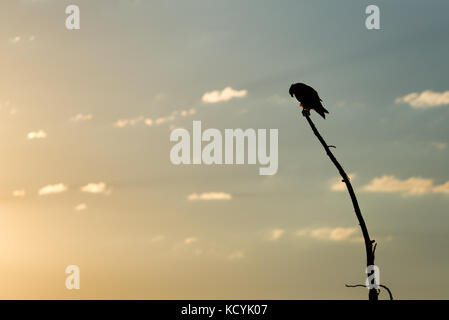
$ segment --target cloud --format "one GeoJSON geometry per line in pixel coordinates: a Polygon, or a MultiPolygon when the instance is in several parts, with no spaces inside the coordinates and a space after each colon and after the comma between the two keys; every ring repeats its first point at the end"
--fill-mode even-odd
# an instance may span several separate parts
{"type": "Polygon", "coordinates": [[[202,194],[194,193],[190,194],[187,198],[189,201],[204,200],[206,201],[211,200],[230,200],[232,199],[232,195],[228,193],[222,192],[207,192],[205,193],[200,193],[202,194]]]}
{"type": "Polygon", "coordinates": [[[230,87],[226,87],[221,91],[217,90],[209,92],[206,92],[202,97],[202,101],[206,103],[216,103],[221,102],[228,101],[234,98],[242,98],[246,96],[248,92],[247,90],[234,90],[234,89],[230,87]]]}
{"type": "Polygon", "coordinates": [[[45,186],[39,189],[38,194],[41,195],[45,195],[56,194],[61,193],[67,191],[67,186],[62,183],[57,183],[59,184],[49,185],[45,186]]]}
{"type": "Polygon", "coordinates": [[[26,193],[25,189],[17,189],[19,190],[14,190],[12,193],[13,196],[16,197],[25,197],[26,193]]]}
{"type": "Polygon", "coordinates": [[[21,37],[20,36],[16,36],[10,39],[9,38],[9,42],[12,44],[15,44],[21,41],[21,37]]]}
{"type": "Polygon", "coordinates": [[[96,194],[108,194],[110,193],[110,189],[108,189],[106,183],[102,182],[98,182],[100,183],[88,183],[87,185],[83,186],[80,188],[82,192],[84,192],[96,194]]]}
{"type": "Polygon", "coordinates": [[[182,110],[180,113],[182,117],[184,117],[188,115],[192,115],[196,114],[196,110],[195,108],[191,108],[188,110],[182,110]]]}
{"type": "Polygon", "coordinates": [[[78,122],[90,120],[94,117],[93,116],[92,114],[84,114],[78,113],[70,119],[73,122],[78,122]]]}
{"type": "Polygon", "coordinates": [[[244,258],[245,256],[245,252],[242,250],[238,250],[231,252],[227,257],[228,259],[232,261],[235,260],[240,260],[244,258]]]}
{"type": "Polygon", "coordinates": [[[27,138],[31,140],[34,139],[40,139],[45,138],[47,137],[47,133],[43,130],[38,130],[40,131],[34,131],[30,132],[27,134],[27,138]]]}
{"type": "MultiPolygon", "coordinates": [[[[343,182],[341,177],[339,177],[337,178],[332,180],[331,190],[334,191],[346,191],[346,184],[343,182]]],[[[356,178],[356,174],[348,174],[349,179],[352,180],[356,178]]]]}
{"type": "Polygon", "coordinates": [[[418,109],[425,109],[435,107],[439,107],[445,105],[449,105],[449,91],[441,92],[436,92],[429,90],[427,90],[420,93],[414,92],[398,98],[394,101],[397,104],[403,103],[408,104],[413,108],[418,109]]]}
{"type": "Polygon", "coordinates": [[[449,181],[447,181],[447,182],[441,185],[435,186],[432,191],[435,193],[438,193],[449,194],[449,181]]]}
{"type": "Polygon", "coordinates": [[[447,143],[441,142],[432,142],[432,144],[431,142],[432,146],[439,150],[443,150],[447,148],[447,143]]]}
{"type": "Polygon", "coordinates": [[[401,180],[391,175],[385,175],[379,178],[375,178],[368,184],[361,188],[365,191],[372,192],[395,193],[400,193],[404,195],[422,195],[430,193],[440,193],[449,194],[449,181],[441,185],[435,185],[433,179],[427,179],[419,177],[412,177],[405,180],[401,180]]]}
{"type": "Polygon", "coordinates": [[[123,128],[129,126],[134,126],[142,122],[147,126],[160,125],[167,123],[172,122],[181,116],[181,117],[185,117],[189,115],[192,115],[196,113],[196,108],[190,108],[190,109],[178,111],[178,110],[173,111],[170,115],[156,118],[157,119],[147,118],[141,116],[134,118],[129,119],[125,118],[117,120],[113,125],[118,128],[123,128]]]}
{"type": "Polygon", "coordinates": [[[284,229],[275,229],[270,232],[270,234],[269,239],[273,241],[280,239],[283,235],[284,235],[285,231],[284,229]]]}
{"type": "Polygon", "coordinates": [[[81,203],[77,205],[74,208],[75,211],[82,211],[87,209],[87,205],[85,203],[81,203]]]}
{"type": "Polygon", "coordinates": [[[322,227],[318,228],[311,229],[309,228],[300,230],[296,233],[298,237],[299,236],[305,236],[316,239],[322,240],[339,241],[343,241],[347,240],[352,241],[356,241],[358,240],[355,236],[357,232],[357,227],[338,227],[332,228],[326,227],[322,227]]]}
{"type": "Polygon", "coordinates": [[[188,237],[184,239],[184,244],[188,245],[194,243],[198,241],[199,240],[195,237],[188,237]]]}
{"type": "Polygon", "coordinates": [[[112,124],[116,127],[121,128],[128,126],[134,126],[144,120],[144,116],[140,116],[135,118],[129,119],[120,119],[113,123],[115,124],[112,124]]]}
{"type": "Polygon", "coordinates": [[[155,118],[155,122],[157,125],[172,121],[176,118],[175,117],[172,113],[172,115],[165,117],[160,117],[156,119],[155,118]]]}

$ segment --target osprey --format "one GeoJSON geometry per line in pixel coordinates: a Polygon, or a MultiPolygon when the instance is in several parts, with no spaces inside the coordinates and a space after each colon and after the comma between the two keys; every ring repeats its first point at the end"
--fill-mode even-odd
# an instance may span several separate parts
{"type": "Polygon", "coordinates": [[[304,108],[305,110],[309,110],[313,109],[325,119],[325,113],[329,113],[323,106],[321,102],[322,101],[319,96],[316,90],[309,86],[303,83],[295,83],[297,84],[292,84],[289,90],[289,94],[293,97],[294,95],[300,103],[300,107],[304,108]]]}

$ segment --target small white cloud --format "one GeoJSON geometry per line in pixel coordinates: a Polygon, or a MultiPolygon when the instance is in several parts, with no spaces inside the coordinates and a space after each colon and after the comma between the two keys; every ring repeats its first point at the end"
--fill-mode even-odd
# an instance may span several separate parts
{"type": "Polygon", "coordinates": [[[396,177],[390,175],[386,175],[379,178],[375,178],[367,185],[363,187],[363,191],[374,192],[380,192],[391,193],[398,192],[407,195],[420,195],[425,194],[431,192],[434,187],[432,179],[426,179],[418,177],[412,177],[408,179],[404,180],[397,179],[396,177]]]}
{"type": "Polygon", "coordinates": [[[447,148],[447,143],[441,142],[432,142],[432,146],[439,150],[443,150],[447,148]]]}
{"type": "Polygon", "coordinates": [[[206,201],[211,200],[230,200],[232,199],[232,195],[228,193],[222,192],[207,192],[205,193],[200,193],[202,194],[194,193],[190,194],[187,198],[189,201],[204,200],[206,201]]]}
{"type": "Polygon", "coordinates": [[[411,93],[399,98],[395,99],[395,103],[398,104],[402,103],[409,104],[412,108],[419,109],[425,109],[435,107],[439,107],[445,105],[449,105],[449,91],[441,92],[435,92],[431,90],[427,90],[420,93],[415,92],[411,93]]]}
{"type": "Polygon", "coordinates": [[[90,120],[94,117],[93,116],[92,114],[84,114],[78,113],[70,119],[73,122],[78,122],[90,120]]]}
{"type": "MultiPolygon", "coordinates": [[[[332,180],[331,190],[334,191],[345,191],[346,189],[346,184],[343,182],[341,177],[339,177],[337,178],[332,180]]],[[[352,180],[356,178],[356,174],[348,174],[349,179],[352,180]]]]}
{"type": "Polygon", "coordinates": [[[81,203],[77,205],[74,208],[75,211],[83,211],[87,209],[87,205],[85,203],[81,203]]]}
{"type": "Polygon", "coordinates": [[[34,139],[42,139],[47,137],[47,133],[43,130],[38,130],[40,131],[34,131],[30,132],[27,134],[27,138],[31,140],[34,139]]]}
{"type": "Polygon", "coordinates": [[[16,36],[10,39],[9,38],[9,42],[12,44],[15,44],[19,42],[20,42],[21,38],[20,36],[16,36]]]}
{"type": "Polygon", "coordinates": [[[82,192],[84,192],[96,194],[108,194],[110,193],[110,189],[107,187],[106,183],[102,182],[97,182],[99,183],[88,183],[87,185],[83,186],[80,188],[82,192]]]}
{"type": "Polygon", "coordinates": [[[427,179],[419,177],[412,177],[405,180],[401,180],[391,175],[385,175],[379,178],[375,178],[367,185],[363,187],[364,191],[372,192],[395,193],[400,193],[404,195],[422,195],[432,193],[438,193],[449,194],[449,180],[443,184],[439,185],[435,185],[433,179],[427,179]]]}
{"type": "Polygon", "coordinates": [[[116,127],[121,128],[128,126],[134,126],[143,121],[144,121],[144,117],[143,116],[139,116],[139,117],[127,119],[120,119],[113,123],[115,124],[112,124],[116,127]]]}
{"type": "Polygon", "coordinates": [[[14,190],[12,193],[13,196],[16,197],[25,197],[26,193],[25,189],[17,189],[19,190],[14,190]]]}
{"type": "Polygon", "coordinates": [[[167,123],[172,122],[178,118],[179,116],[184,117],[195,114],[197,110],[194,108],[190,108],[192,109],[177,111],[178,110],[173,111],[170,115],[156,118],[156,119],[140,116],[136,118],[130,119],[125,118],[117,120],[113,125],[119,128],[123,128],[129,126],[134,126],[142,122],[147,126],[160,125],[167,123]]]}
{"type": "Polygon", "coordinates": [[[175,117],[172,113],[172,115],[165,117],[160,117],[155,120],[156,125],[158,125],[168,122],[172,121],[176,118],[175,117]]]}
{"type": "Polygon", "coordinates": [[[441,185],[435,186],[432,191],[435,193],[438,193],[449,194],[449,181],[447,181],[447,182],[441,185]]]}
{"type": "Polygon", "coordinates": [[[280,239],[284,234],[286,230],[278,228],[271,231],[270,234],[269,239],[273,241],[280,239]]]}
{"type": "Polygon", "coordinates": [[[128,121],[130,120],[127,119],[120,119],[118,120],[113,124],[115,127],[122,128],[128,125],[128,121]]]}
{"type": "Polygon", "coordinates": [[[349,240],[353,241],[357,238],[354,238],[357,232],[357,227],[335,227],[337,228],[321,227],[323,228],[305,229],[300,230],[296,233],[298,237],[299,236],[306,236],[311,238],[323,240],[338,241],[349,240]]]}
{"type": "Polygon", "coordinates": [[[62,183],[57,183],[59,184],[49,185],[45,186],[39,189],[38,194],[41,195],[45,195],[56,194],[64,192],[68,189],[66,185],[62,183]]]}
{"type": "Polygon", "coordinates": [[[247,90],[235,90],[231,87],[227,87],[222,90],[217,90],[209,92],[206,92],[202,97],[202,101],[206,103],[216,103],[221,102],[228,101],[234,98],[242,98],[246,96],[248,92],[247,90]]]}
{"type": "Polygon", "coordinates": [[[198,241],[199,240],[195,237],[188,237],[184,239],[184,244],[188,245],[194,243],[198,241]]]}
{"type": "Polygon", "coordinates": [[[245,258],[245,252],[242,250],[235,250],[229,254],[227,258],[232,261],[235,260],[240,260],[244,258],[245,258]]]}
{"type": "Polygon", "coordinates": [[[186,110],[182,110],[180,113],[182,117],[185,117],[189,115],[193,115],[196,114],[196,109],[194,108],[193,108],[186,110]]]}

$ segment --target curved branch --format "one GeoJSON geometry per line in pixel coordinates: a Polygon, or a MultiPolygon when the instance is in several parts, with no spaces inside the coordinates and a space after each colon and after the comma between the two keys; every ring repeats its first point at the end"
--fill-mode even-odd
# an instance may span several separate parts
{"type": "MultiPolygon", "coordinates": [[[[305,109],[302,112],[302,114],[306,119],[315,135],[325,150],[328,156],[339,172],[346,186],[350,196],[354,209],[357,218],[361,229],[365,244],[366,257],[367,261],[366,260],[367,266],[374,265],[374,261],[373,242],[370,238],[369,233],[360,209],[358,203],[354,190],[351,184],[348,176],[344,170],[331,151],[328,145],[319,132],[310,118],[310,111],[305,109]]],[[[376,289],[372,288],[369,292],[369,300],[378,300],[378,293],[376,289]]]]}
{"type": "Polygon", "coordinates": [[[345,287],[350,287],[351,288],[358,287],[362,287],[366,288],[366,285],[359,284],[353,285],[351,285],[345,284],[345,287]]]}
{"type": "Polygon", "coordinates": [[[389,294],[390,300],[393,300],[393,296],[391,291],[387,286],[383,285],[378,285],[381,287],[387,290],[388,294],[389,294]]]}
{"type": "MultiPolygon", "coordinates": [[[[394,300],[393,297],[391,290],[386,286],[384,285],[379,285],[379,287],[381,287],[387,290],[388,294],[389,294],[390,300],[394,300]]],[[[366,288],[366,285],[359,284],[353,285],[351,285],[345,284],[345,287],[352,288],[358,287],[362,287],[366,288]]]]}

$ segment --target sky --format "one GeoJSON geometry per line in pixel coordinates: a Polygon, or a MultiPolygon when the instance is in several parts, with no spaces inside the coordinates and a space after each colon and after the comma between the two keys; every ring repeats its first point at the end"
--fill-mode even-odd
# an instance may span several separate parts
{"type": "MultiPolygon", "coordinates": [[[[377,242],[376,259],[382,283],[387,285],[398,299],[448,299],[449,239],[449,129],[448,1],[428,1],[255,1],[162,1],[114,0],[106,1],[6,0],[0,2],[0,147],[0,273],[2,280],[2,299],[366,299],[369,291],[363,288],[345,288],[345,284],[365,283],[365,251],[350,199],[333,166],[288,92],[291,83],[304,82],[316,88],[330,113],[325,121],[312,112],[312,119],[350,176],[370,233],[377,242]],[[278,129],[278,172],[270,176],[259,175],[259,165],[172,165],[170,134],[176,127],[191,130],[193,120],[200,120],[204,128],[278,129]],[[365,8],[372,3],[380,8],[380,30],[365,29],[365,8]],[[67,30],[65,8],[72,3],[80,7],[80,30],[67,30]],[[79,266],[80,290],[68,290],[65,285],[68,265],[79,266]]],[[[388,298],[383,290],[379,298],[388,298]]]]}

